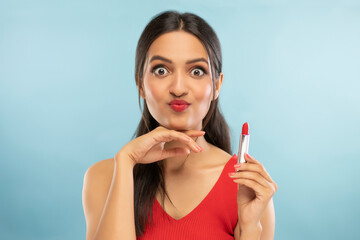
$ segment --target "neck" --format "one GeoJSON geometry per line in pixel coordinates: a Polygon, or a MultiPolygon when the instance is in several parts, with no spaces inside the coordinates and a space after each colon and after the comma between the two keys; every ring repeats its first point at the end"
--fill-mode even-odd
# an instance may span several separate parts
{"type": "MultiPolygon", "coordinates": [[[[199,137],[196,137],[192,138],[203,150],[203,151],[199,153],[195,153],[191,151],[190,154],[176,157],[168,158],[163,160],[166,173],[168,171],[175,171],[177,172],[185,170],[189,168],[195,168],[200,166],[203,164],[204,156],[209,152],[210,146],[210,145],[203,136],[199,137]]],[[[165,144],[164,148],[166,149],[178,147],[182,147],[189,148],[187,145],[179,141],[173,141],[165,144]]]]}

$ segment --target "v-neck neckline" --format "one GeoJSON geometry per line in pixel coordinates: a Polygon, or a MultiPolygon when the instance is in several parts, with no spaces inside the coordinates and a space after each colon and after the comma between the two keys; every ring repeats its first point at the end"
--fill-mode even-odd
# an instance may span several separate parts
{"type": "Polygon", "coordinates": [[[181,218],[180,219],[176,219],[169,215],[163,208],[155,196],[155,204],[159,207],[161,212],[165,214],[170,219],[173,221],[178,222],[182,221],[190,217],[204,205],[206,201],[209,197],[214,192],[222,177],[228,164],[232,161],[232,159],[236,157],[236,154],[234,154],[228,161],[224,166],[222,170],[220,175],[214,185],[208,193],[200,203],[193,209],[187,214],[181,218]]]}

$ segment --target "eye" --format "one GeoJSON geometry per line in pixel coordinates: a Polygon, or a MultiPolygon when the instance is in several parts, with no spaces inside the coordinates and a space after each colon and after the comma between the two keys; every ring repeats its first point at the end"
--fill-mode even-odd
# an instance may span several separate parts
{"type": "Polygon", "coordinates": [[[153,73],[157,75],[162,76],[166,74],[167,73],[168,73],[167,69],[162,65],[158,65],[154,67],[151,71],[153,73]]]}
{"type": "Polygon", "coordinates": [[[195,68],[191,71],[191,75],[192,74],[198,77],[201,77],[206,74],[206,71],[201,67],[197,67],[195,68]]]}

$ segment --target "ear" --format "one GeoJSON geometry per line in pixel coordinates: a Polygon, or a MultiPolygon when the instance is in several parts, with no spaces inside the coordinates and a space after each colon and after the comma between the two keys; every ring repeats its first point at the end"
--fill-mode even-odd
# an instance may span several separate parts
{"type": "MultiPolygon", "coordinates": [[[[137,86],[138,88],[139,93],[142,98],[145,99],[145,94],[143,88],[143,86],[137,86]]],[[[137,82],[139,82],[138,80],[137,82]]]]}
{"type": "Polygon", "coordinates": [[[215,86],[215,100],[218,98],[220,91],[221,86],[223,82],[223,73],[221,72],[219,77],[216,81],[215,86]]]}
{"type": "Polygon", "coordinates": [[[145,99],[145,94],[142,87],[140,89],[139,87],[139,92],[141,97],[144,99],[145,99]]]}

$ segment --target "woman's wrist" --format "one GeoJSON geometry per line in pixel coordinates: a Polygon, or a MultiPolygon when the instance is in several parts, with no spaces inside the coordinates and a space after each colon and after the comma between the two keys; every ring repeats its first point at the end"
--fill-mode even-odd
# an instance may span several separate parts
{"type": "Polygon", "coordinates": [[[125,166],[130,168],[133,169],[136,164],[135,163],[133,159],[127,154],[126,154],[124,150],[121,150],[115,155],[114,160],[115,161],[117,166],[125,166]]]}
{"type": "Polygon", "coordinates": [[[259,240],[261,236],[262,228],[260,221],[258,224],[244,225],[241,226],[240,236],[240,240],[259,240]]]}

